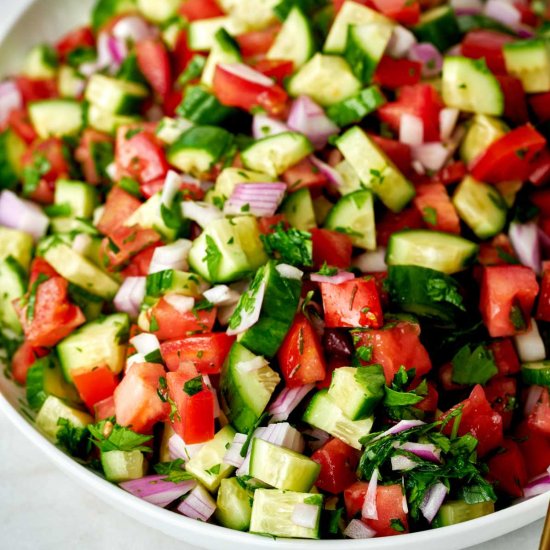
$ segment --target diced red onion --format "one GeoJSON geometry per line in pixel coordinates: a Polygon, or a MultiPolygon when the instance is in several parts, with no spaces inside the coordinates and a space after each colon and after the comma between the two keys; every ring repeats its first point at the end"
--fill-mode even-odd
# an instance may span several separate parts
{"type": "Polygon", "coordinates": [[[92,239],[90,235],[85,233],[78,233],[75,237],[72,243],[72,249],[78,254],[84,256],[87,251],[92,243],[92,239]]]}
{"type": "Polygon", "coordinates": [[[531,319],[530,328],[525,332],[514,336],[515,345],[521,362],[535,362],[544,360],[546,357],[545,345],[539,331],[537,323],[535,319],[531,319]]]}
{"type": "Polygon", "coordinates": [[[257,356],[252,359],[245,361],[238,362],[236,366],[237,370],[244,373],[247,373],[255,371],[267,366],[267,362],[263,356],[257,356]]]}
{"type": "Polygon", "coordinates": [[[218,306],[223,306],[227,305],[236,304],[240,298],[240,294],[226,285],[217,285],[203,292],[203,297],[211,303],[218,306]]]}
{"type": "Polygon", "coordinates": [[[298,97],[292,104],[288,118],[287,124],[290,129],[303,134],[309,139],[316,149],[321,149],[326,146],[330,137],[339,133],[340,129],[326,114],[324,110],[308,96],[303,95],[298,97]]]}
{"type": "Polygon", "coordinates": [[[406,456],[402,455],[396,455],[391,457],[391,465],[393,471],[406,471],[411,470],[417,467],[418,463],[406,456]]]}
{"type": "Polygon", "coordinates": [[[503,24],[504,25],[514,29],[521,23],[521,14],[515,6],[507,2],[500,0],[488,0],[483,10],[485,15],[490,18],[503,24]]]}
{"type": "Polygon", "coordinates": [[[236,433],[234,437],[233,441],[230,446],[227,450],[223,458],[223,463],[231,465],[237,468],[241,467],[245,459],[241,454],[242,449],[247,439],[247,434],[236,433]]]}
{"type": "Polygon", "coordinates": [[[185,239],[179,239],[171,244],[155,248],[149,269],[149,274],[171,269],[185,271],[188,269],[187,258],[192,245],[192,241],[185,239]]]}
{"type": "Polygon", "coordinates": [[[243,332],[252,326],[258,321],[262,307],[266,288],[265,280],[262,281],[255,294],[254,299],[254,306],[250,311],[244,310],[241,313],[241,317],[239,325],[234,328],[227,328],[227,335],[236,335],[243,332]]]}
{"type": "Polygon", "coordinates": [[[154,334],[146,333],[142,333],[137,335],[130,339],[130,343],[133,345],[137,352],[145,356],[155,351],[160,349],[160,344],[158,338],[154,334]]]}
{"type": "Polygon", "coordinates": [[[192,297],[175,294],[168,294],[164,296],[164,300],[173,308],[179,313],[183,315],[183,314],[187,313],[192,310],[195,304],[195,300],[192,297]]]}
{"type": "Polygon", "coordinates": [[[217,66],[224,71],[258,86],[265,87],[271,87],[275,85],[275,81],[273,79],[266,76],[262,73],[243,63],[222,63],[217,66]]]}
{"type": "Polygon", "coordinates": [[[536,31],[531,27],[525,24],[520,24],[516,26],[516,30],[518,37],[522,38],[523,39],[528,39],[532,38],[536,36],[536,31]]]}
{"type": "Polygon", "coordinates": [[[378,477],[379,473],[377,467],[372,473],[365,498],[362,508],[362,518],[369,519],[378,519],[378,515],[376,497],[377,493],[378,477]]]}
{"type": "Polygon", "coordinates": [[[117,38],[123,40],[129,40],[136,43],[149,38],[153,38],[157,35],[155,28],[147,24],[145,20],[141,17],[136,15],[130,15],[120,19],[114,26],[112,29],[112,34],[117,38]]]}
{"type": "Polygon", "coordinates": [[[418,146],[422,144],[424,140],[424,123],[419,117],[406,113],[401,116],[399,136],[399,141],[410,146],[418,146]]]}
{"type": "Polygon", "coordinates": [[[8,80],[0,83],[0,124],[3,124],[7,119],[12,111],[23,107],[23,97],[17,85],[12,80],[8,80]]]}
{"type": "Polygon", "coordinates": [[[483,2],[480,0],[451,0],[450,4],[454,10],[458,15],[477,14],[481,13],[483,9],[483,2]]]}
{"type": "Polygon", "coordinates": [[[537,225],[533,222],[522,224],[515,222],[510,223],[509,236],[511,243],[519,259],[522,264],[532,269],[539,275],[541,271],[541,255],[539,233],[537,225]]]}
{"type": "Polygon", "coordinates": [[[444,501],[448,491],[447,487],[442,483],[437,483],[430,488],[426,494],[420,508],[423,515],[430,524],[432,522],[444,501]]]}
{"type": "Polygon", "coordinates": [[[216,507],[216,503],[204,487],[198,484],[177,508],[180,513],[188,517],[206,522],[214,514],[216,507]]]}
{"type": "Polygon", "coordinates": [[[287,279],[300,280],[303,278],[303,272],[299,269],[293,266],[286,264],[277,264],[276,269],[281,276],[282,277],[287,279]]]}
{"type": "Polygon", "coordinates": [[[404,58],[410,50],[417,42],[416,38],[410,30],[402,26],[396,25],[393,30],[392,35],[386,49],[387,54],[394,58],[404,58]]]}
{"type": "Polygon", "coordinates": [[[212,204],[200,201],[183,201],[181,204],[182,213],[183,217],[191,220],[195,222],[204,229],[206,227],[212,222],[224,217],[222,211],[214,205],[212,204]]]}
{"type": "Polygon", "coordinates": [[[113,60],[114,64],[120,66],[128,54],[128,50],[126,45],[124,41],[118,39],[114,36],[108,36],[108,46],[110,54],[113,60]]]}
{"type": "Polygon", "coordinates": [[[390,428],[372,440],[374,441],[377,440],[388,435],[394,435],[410,429],[416,427],[420,426],[425,424],[425,422],[418,420],[401,420],[395,425],[390,428]]]}
{"type": "Polygon", "coordinates": [[[19,230],[29,234],[37,241],[46,234],[50,221],[39,206],[33,202],[22,199],[10,190],[4,190],[0,195],[0,225],[13,229],[19,230]]]}
{"type": "Polygon", "coordinates": [[[307,385],[291,388],[285,387],[280,393],[269,409],[269,413],[272,415],[271,422],[277,422],[287,420],[290,415],[310,391],[314,388],[314,384],[307,384],[307,385]]]}
{"type": "Polygon", "coordinates": [[[366,252],[360,255],[353,260],[353,266],[359,269],[364,273],[379,273],[387,271],[387,266],[385,262],[386,250],[384,247],[380,247],[375,251],[366,252]]]}
{"type": "Polygon", "coordinates": [[[282,133],[287,132],[290,130],[287,125],[279,120],[271,118],[262,114],[254,115],[252,126],[252,134],[255,139],[261,139],[269,136],[273,136],[282,133]]]}
{"type": "Polygon", "coordinates": [[[524,410],[524,416],[529,416],[535,407],[541,397],[544,390],[543,386],[533,385],[529,387],[525,401],[524,410]]]}
{"type": "Polygon", "coordinates": [[[540,475],[531,480],[524,488],[524,497],[529,498],[545,493],[550,490],[550,474],[546,473],[540,475]]]}
{"type": "Polygon", "coordinates": [[[244,183],[236,185],[230,198],[225,202],[224,209],[224,214],[231,215],[251,214],[257,216],[272,216],[280,205],[285,195],[287,187],[286,183],[244,183]]]}
{"type": "Polygon", "coordinates": [[[445,165],[452,153],[443,143],[437,142],[431,142],[416,146],[411,148],[414,161],[420,162],[425,169],[437,172],[445,165]]]}
{"type": "Polygon", "coordinates": [[[114,299],[114,305],[117,311],[127,313],[130,317],[135,318],[138,316],[141,305],[145,297],[146,289],[146,277],[127,277],[120,287],[114,299]]]}
{"type": "Polygon", "coordinates": [[[176,172],[170,169],[167,174],[164,182],[161,196],[161,200],[162,204],[168,208],[172,206],[174,199],[176,195],[180,189],[182,183],[182,179],[180,175],[176,172]]]}
{"type": "Polygon", "coordinates": [[[419,62],[423,65],[421,71],[423,76],[429,78],[434,77],[440,74],[443,66],[443,58],[440,52],[430,43],[425,42],[413,45],[410,50],[408,56],[410,60],[419,62]]]}
{"type": "Polygon", "coordinates": [[[348,271],[339,271],[337,274],[330,276],[321,275],[317,273],[312,273],[310,276],[310,280],[314,282],[321,283],[328,283],[337,285],[351,280],[355,279],[355,275],[348,271]]]}
{"type": "Polygon", "coordinates": [[[166,507],[175,500],[183,496],[196,487],[196,481],[192,479],[176,483],[165,480],[166,476],[162,475],[151,475],[145,477],[120,483],[120,487],[137,497],[150,503],[162,507],[166,507]]]}
{"type": "Polygon", "coordinates": [[[299,503],[294,506],[291,518],[292,524],[309,529],[314,529],[317,525],[320,511],[320,507],[312,504],[299,503]]]}
{"type": "Polygon", "coordinates": [[[440,132],[442,141],[448,141],[452,136],[457,123],[460,112],[457,108],[451,108],[447,107],[440,111],[439,120],[440,132]]]}
{"type": "Polygon", "coordinates": [[[204,447],[204,443],[198,444],[186,444],[184,440],[177,434],[173,434],[168,441],[168,448],[170,457],[172,460],[181,459],[186,462],[192,458],[204,447]]]}
{"type": "Polygon", "coordinates": [[[356,519],[352,519],[346,528],[343,533],[346,537],[353,539],[369,539],[375,537],[377,533],[360,520],[356,519]]]}
{"type": "Polygon", "coordinates": [[[336,169],[312,155],[308,158],[314,166],[326,177],[330,184],[336,187],[336,191],[344,186],[344,180],[342,176],[336,169]]]}
{"type": "Polygon", "coordinates": [[[406,442],[401,445],[398,448],[405,450],[412,453],[425,460],[434,462],[439,463],[440,461],[441,450],[436,447],[435,445],[427,443],[426,444],[422,443],[406,442]]]}
{"type": "Polygon", "coordinates": [[[313,451],[315,451],[322,447],[331,437],[328,433],[323,430],[316,428],[310,428],[302,431],[303,436],[307,436],[307,444],[309,448],[313,451]]]}

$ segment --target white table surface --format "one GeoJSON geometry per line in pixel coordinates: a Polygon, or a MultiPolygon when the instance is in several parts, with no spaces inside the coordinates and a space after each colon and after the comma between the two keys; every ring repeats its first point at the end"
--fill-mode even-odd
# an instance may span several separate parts
{"type": "MultiPolygon", "coordinates": [[[[153,530],[110,508],[65,476],[46,460],[32,444],[16,431],[6,418],[0,415],[0,550],[64,550],[68,548],[79,548],[85,550],[149,550],[159,548],[163,550],[193,550],[197,547],[180,542],[153,530]]],[[[470,550],[537,550],[542,525],[540,521],[532,525],[503,537],[476,547],[470,550]]],[[[30,0],[0,0],[0,36],[21,10],[28,4],[30,0]]]]}

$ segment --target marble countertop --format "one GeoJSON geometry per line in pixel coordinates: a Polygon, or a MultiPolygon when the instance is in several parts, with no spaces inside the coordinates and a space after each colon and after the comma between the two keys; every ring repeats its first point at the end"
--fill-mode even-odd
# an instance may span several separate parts
{"type": "MultiPolygon", "coordinates": [[[[158,548],[165,550],[193,550],[197,548],[175,540],[159,532],[155,531],[112,509],[83,489],[57,469],[0,414],[0,519],[0,548],[7,550],[58,550],[68,548],[81,548],[87,550],[116,550],[120,549],[147,550],[158,548]]],[[[470,550],[537,550],[543,521],[534,524],[503,537],[476,547],[470,550]]],[[[29,4],[29,0],[0,0],[0,37],[4,33],[16,16],[29,4]]]]}

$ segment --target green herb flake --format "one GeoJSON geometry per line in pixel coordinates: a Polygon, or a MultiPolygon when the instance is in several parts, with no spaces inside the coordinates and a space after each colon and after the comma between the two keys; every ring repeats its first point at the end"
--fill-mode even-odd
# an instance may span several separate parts
{"type": "Polygon", "coordinates": [[[438,219],[437,210],[431,207],[425,207],[422,212],[423,212],[423,216],[422,217],[425,222],[430,225],[435,226],[437,225],[438,221],[438,219]]]}
{"type": "Polygon", "coordinates": [[[203,390],[203,380],[201,375],[187,381],[184,385],[183,390],[187,395],[192,396],[196,395],[203,390]]]}
{"type": "Polygon", "coordinates": [[[279,223],[273,229],[273,233],[266,235],[261,235],[261,239],[268,255],[279,259],[288,264],[299,267],[304,266],[308,267],[313,265],[311,233],[293,228],[285,230],[283,224],[279,223]]]}
{"type": "Polygon", "coordinates": [[[210,235],[205,235],[206,243],[206,250],[204,258],[202,260],[206,262],[208,271],[211,277],[216,277],[219,269],[220,264],[222,260],[222,255],[219,248],[214,240],[210,235]]]}
{"type": "Polygon", "coordinates": [[[181,458],[170,462],[162,462],[154,465],[154,469],[157,474],[167,476],[162,480],[176,483],[187,481],[193,479],[193,476],[185,470],[185,462],[181,458]]]}
{"type": "Polygon", "coordinates": [[[139,434],[126,427],[116,424],[114,418],[110,418],[101,421],[94,425],[87,426],[91,436],[91,441],[99,448],[101,452],[118,451],[130,452],[135,450],[145,452],[151,451],[150,447],[143,445],[151,440],[153,436],[139,434]]]}
{"type": "Polygon", "coordinates": [[[482,344],[475,347],[470,344],[465,344],[455,355],[451,361],[453,368],[453,372],[452,379],[455,383],[467,385],[484,384],[498,372],[493,353],[482,344]]]}

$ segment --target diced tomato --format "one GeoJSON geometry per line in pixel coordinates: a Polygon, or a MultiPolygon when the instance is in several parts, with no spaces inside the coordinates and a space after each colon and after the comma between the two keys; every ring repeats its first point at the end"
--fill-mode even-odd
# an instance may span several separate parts
{"type": "Polygon", "coordinates": [[[543,270],[540,294],[535,318],[538,320],[550,322],[550,262],[543,262],[543,270]]]}
{"type": "Polygon", "coordinates": [[[514,262],[509,261],[514,260],[515,262],[516,255],[514,250],[507,235],[503,234],[499,234],[491,242],[482,242],[480,245],[480,249],[478,255],[478,260],[481,265],[489,266],[496,265],[507,265],[514,262]]]}
{"type": "Polygon", "coordinates": [[[500,414],[503,420],[503,426],[506,431],[511,424],[516,401],[517,389],[517,382],[515,378],[495,376],[486,384],[485,389],[486,396],[492,407],[496,411],[500,414]]]}
{"type": "Polygon", "coordinates": [[[379,330],[371,330],[357,333],[357,346],[372,346],[372,356],[370,364],[382,364],[387,384],[390,385],[395,375],[403,365],[407,370],[414,368],[416,372],[416,381],[430,371],[432,366],[430,358],[419,338],[421,328],[417,324],[403,321],[393,325],[389,325],[379,330]]]}
{"type": "Polygon", "coordinates": [[[334,355],[329,357],[326,367],[326,371],[325,378],[316,383],[316,388],[321,389],[329,388],[332,381],[333,372],[338,368],[345,366],[349,366],[349,358],[334,355]]]}
{"type": "Polygon", "coordinates": [[[149,269],[155,249],[163,244],[161,243],[157,243],[146,248],[131,258],[129,265],[120,272],[123,278],[132,277],[146,277],[149,273],[149,269]]]}
{"type": "Polygon", "coordinates": [[[55,79],[33,79],[19,75],[15,80],[17,86],[23,97],[23,100],[26,106],[30,102],[54,98],[58,96],[57,84],[55,79]]]}
{"type": "Polygon", "coordinates": [[[154,363],[136,363],[129,369],[115,390],[114,397],[117,424],[130,428],[139,433],[148,433],[157,422],[165,420],[168,416],[170,409],[170,404],[162,401],[159,395],[159,380],[166,375],[165,371],[162,365],[154,363]]]}
{"type": "Polygon", "coordinates": [[[539,399],[528,416],[528,424],[531,429],[542,433],[546,436],[550,436],[550,398],[548,388],[544,387],[539,399]]]}
{"type": "Polygon", "coordinates": [[[546,146],[546,139],[530,125],[526,124],[511,131],[490,145],[472,164],[471,170],[473,177],[480,181],[491,183],[496,183],[518,179],[519,180],[527,180],[532,170],[531,162],[539,151],[546,146]]]}
{"type": "Polygon", "coordinates": [[[489,472],[488,476],[490,481],[495,482],[498,490],[502,491],[511,496],[519,498],[523,496],[523,488],[527,482],[527,473],[524,459],[517,444],[511,439],[505,439],[502,443],[498,451],[488,462],[489,472]]]}
{"type": "Polygon", "coordinates": [[[520,12],[521,16],[521,23],[534,27],[535,27],[539,24],[538,16],[530,5],[525,4],[521,1],[517,1],[513,3],[516,10],[520,12]]]}
{"type": "Polygon", "coordinates": [[[359,455],[358,451],[336,438],[330,440],[312,455],[311,459],[321,465],[321,469],[315,485],[322,490],[334,494],[339,494],[357,480],[355,472],[359,459],[359,455]]]}
{"type": "Polygon", "coordinates": [[[113,395],[101,401],[97,402],[94,406],[94,414],[96,422],[114,417],[116,416],[116,411],[115,407],[114,394],[113,395]]]}
{"type": "Polygon", "coordinates": [[[281,346],[277,355],[281,371],[288,387],[297,387],[317,382],[325,378],[326,364],[319,338],[308,319],[300,312],[296,317],[281,346]]]}
{"type": "MultiPolygon", "coordinates": [[[[266,83],[265,84],[253,76],[254,70],[250,69],[252,73],[250,77],[236,73],[227,69],[222,65],[218,65],[215,72],[213,86],[213,90],[217,98],[223,105],[240,108],[249,111],[258,106],[263,108],[270,114],[275,116],[282,114],[285,109],[288,96],[284,89],[274,83],[270,85],[266,83]]],[[[262,79],[267,78],[260,73],[262,79]]]]}
{"type": "MultiPolygon", "coordinates": [[[[493,409],[487,399],[484,391],[481,385],[476,385],[472,391],[469,397],[454,407],[448,412],[443,414],[441,418],[444,419],[452,411],[459,407],[463,407],[458,428],[458,434],[462,436],[469,433],[475,437],[478,441],[478,455],[483,456],[500,445],[503,439],[503,423],[501,415],[493,409]]],[[[447,423],[444,429],[444,433],[450,435],[456,422],[452,421],[447,423]]]]}
{"type": "Polygon", "coordinates": [[[108,135],[90,128],[86,128],[83,133],[78,147],[75,151],[75,158],[80,164],[86,181],[91,184],[96,185],[102,182],[102,175],[99,173],[94,151],[98,144],[112,144],[114,140],[108,135]]]}
{"type": "Polygon", "coordinates": [[[402,172],[406,175],[411,172],[411,164],[412,158],[410,146],[401,142],[373,134],[369,134],[370,137],[383,151],[397,167],[402,172]]]}
{"type": "Polygon", "coordinates": [[[477,29],[467,33],[462,43],[461,50],[463,56],[474,59],[484,58],[490,70],[499,75],[506,75],[507,73],[504,57],[503,50],[504,45],[513,41],[512,37],[506,34],[491,30],[481,29],[477,29]]]}
{"type": "Polygon", "coordinates": [[[439,381],[444,390],[448,392],[460,390],[465,388],[465,386],[457,383],[453,382],[453,366],[450,362],[440,366],[437,373],[439,381]]]}
{"type": "Polygon", "coordinates": [[[439,141],[440,136],[439,123],[439,113],[443,107],[443,103],[439,95],[433,86],[429,84],[418,84],[413,86],[404,86],[401,90],[399,97],[396,101],[387,103],[378,109],[378,113],[381,120],[389,125],[394,131],[398,132],[400,127],[400,122],[403,114],[408,114],[416,116],[422,120],[424,127],[424,138],[426,142],[435,141],[439,141]]]}
{"type": "Polygon", "coordinates": [[[407,229],[415,229],[422,228],[424,225],[422,217],[416,208],[410,207],[403,210],[399,213],[395,213],[388,210],[383,215],[377,225],[377,241],[380,246],[387,246],[390,236],[395,232],[407,229]]]}
{"type": "Polygon", "coordinates": [[[420,14],[420,8],[419,3],[414,0],[371,0],[378,11],[390,18],[404,25],[414,25],[419,22],[420,14]]]}
{"type": "Polygon", "coordinates": [[[526,96],[521,81],[517,78],[507,75],[498,75],[497,77],[504,95],[505,105],[504,117],[516,124],[523,124],[529,121],[526,96]]]}
{"type": "Polygon", "coordinates": [[[276,215],[263,217],[258,219],[259,228],[260,232],[265,235],[273,233],[276,226],[281,223],[285,226],[287,225],[286,218],[285,214],[274,214],[276,215]]]}
{"type": "Polygon", "coordinates": [[[175,75],[180,75],[187,67],[191,59],[198,53],[190,49],[188,42],[187,29],[182,29],[179,33],[176,41],[174,51],[172,56],[175,63],[174,72],[175,75]]]}
{"type": "Polygon", "coordinates": [[[534,94],[530,94],[528,100],[531,108],[534,112],[535,116],[535,120],[540,123],[546,122],[550,120],[550,91],[542,93],[534,94]]]}
{"type": "Polygon", "coordinates": [[[280,25],[276,25],[263,30],[256,30],[241,34],[236,37],[242,56],[246,58],[262,55],[267,53],[273,44],[277,35],[280,31],[280,25]]]}
{"type": "Polygon", "coordinates": [[[389,56],[383,56],[376,69],[373,79],[376,83],[383,87],[391,90],[395,90],[405,86],[417,85],[421,79],[421,72],[422,66],[419,62],[406,59],[395,59],[389,56]]]}
{"type": "Polygon", "coordinates": [[[84,370],[84,371],[72,373],[73,381],[81,398],[89,409],[93,412],[95,404],[112,396],[118,384],[118,377],[106,366],[102,365],[97,367],[90,371],[84,370]]]}
{"type": "Polygon", "coordinates": [[[179,311],[165,298],[161,298],[152,308],[148,310],[147,315],[150,325],[150,330],[161,340],[168,340],[180,338],[190,335],[190,333],[196,333],[211,332],[217,316],[217,307],[210,310],[190,311],[183,313],[179,311]]]}
{"type": "Polygon", "coordinates": [[[255,64],[254,68],[261,73],[268,77],[275,79],[279,84],[283,83],[284,79],[292,75],[294,71],[294,64],[292,61],[284,60],[278,60],[262,59],[255,64]]]}
{"type": "Polygon", "coordinates": [[[287,183],[289,192],[294,192],[305,187],[312,188],[325,186],[328,182],[326,176],[322,173],[306,158],[301,161],[297,164],[286,170],[282,175],[283,181],[287,183]]]}
{"type": "Polygon", "coordinates": [[[533,204],[539,208],[540,212],[543,217],[550,217],[550,189],[542,189],[536,191],[530,195],[530,199],[533,204]]]}
{"type": "Polygon", "coordinates": [[[170,398],[175,402],[178,414],[174,417],[173,426],[177,434],[188,444],[195,444],[207,442],[213,438],[215,433],[214,402],[214,396],[211,390],[205,387],[203,382],[203,389],[192,395],[188,394],[184,389],[185,385],[190,379],[186,373],[180,371],[176,372],[169,372],[166,376],[170,398]]]}
{"type": "Polygon", "coordinates": [[[444,185],[440,183],[419,184],[416,188],[417,193],[413,203],[422,217],[427,226],[436,230],[451,233],[460,234],[460,220],[454,206],[444,185]]]}
{"type": "Polygon", "coordinates": [[[532,162],[531,171],[529,176],[529,180],[533,185],[540,186],[550,184],[550,149],[547,147],[542,150],[532,162]]]}
{"type": "Polygon", "coordinates": [[[373,277],[351,280],[340,284],[326,283],[320,283],[325,317],[325,323],[328,328],[347,327],[357,328],[362,327],[379,328],[383,323],[383,314],[377,287],[373,277]]]}
{"type": "Polygon", "coordinates": [[[38,136],[29,118],[28,113],[25,109],[16,109],[11,111],[8,117],[8,126],[22,139],[28,144],[30,144],[36,140],[38,136]]]}
{"type": "Polygon", "coordinates": [[[500,375],[504,376],[516,374],[520,372],[521,368],[520,362],[516,350],[512,341],[510,338],[502,338],[504,339],[494,340],[489,344],[489,348],[492,352],[494,356],[496,365],[500,375]]]}
{"type": "Polygon", "coordinates": [[[29,289],[41,274],[46,276],[49,278],[54,277],[58,277],[59,275],[56,271],[47,261],[40,257],[35,257],[32,262],[31,265],[29,281],[29,289]]]}
{"type": "MultiPolygon", "coordinates": [[[[403,490],[400,484],[377,486],[376,501],[376,505],[378,520],[368,519],[362,519],[363,522],[376,531],[378,537],[403,534],[408,532],[408,518],[407,514],[403,509],[403,490]],[[399,520],[404,528],[403,532],[392,528],[392,521],[399,520]]],[[[347,488],[344,492],[344,498],[348,519],[352,519],[358,514],[360,514],[368,489],[368,483],[359,481],[347,488]]]]}
{"type": "Polygon", "coordinates": [[[120,177],[127,176],[136,180],[142,185],[165,177],[169,169],[165,153],[153,132],[145,129],[139,131],[140,126],[122,126],[117,129],[115,158],[120,177]]]}
{"type": "Polygon", "coordinates": [[[539,289],[535,273],[528,267],[516,265],[507,265],[505,266],[492,266],[483,268],[483,272],[480,295],[480,309],[484,323],[493,338],[511,336],[528,328],[532,308],[539,289]]]}
{"type": "Polygon", "coordinates": [[[70,303],[68,297],[68,281],[60,277],[53,277],[38,285],[35,292],[34,313],[31,317],[28,303],[23,306],[21,301],[16,302],[15,306],[18,311],[27,342],[34,347],[49,347],[54,345],[69,334],[77,327],[85,323],[85,318],[80,308],[70,303]]]}
{"type": "Polygon", "coordinates": [[[181,103],[183,98],[183,91],[178,89],[171,89],[167,94],[164,99],[162,107],[164,115],[173,119],[176,115],[177,109],[181,103]]]}
{"type": "Polygon", "coordinates": [[[168,370],[175,371],[179,369],[181,362],[192,362],[201,374],[218,374],[221,370],[224,362],[235,339],[236,338],[225,333],[207,333],[176,340],[166,341],[161,344],[161,354],[168,370]]]}
{"type": "Polygon", "coordinates": [[[152,88],[160,97],[165,98],[170,90],[172,85],[172,78],[170,61],[167,49],[160,39],[148,39],[140,41],[136,45],[136,51],[137,61],[139,68],[152,88]]]}
{"type": "Polygon", "coordinates": [[[64,35],[55,45],[56,50],[61,60],[64,61],[71,52],[80,48],[95,48],[95,39],[90,27],[80,27],[64,35]]]}
{"type": "Polygon", "coordinates": [[[348,268],[351,264],[351,260],[353,247],[350,237],[345,234],[325,229],[312,228],[311,232],[314,268],[320,269],[326,261],[327,265],[344,269],[348,268]]]}
{"type": "Polygon", "coordinates": [[[15,381],[22,385],[26,383],[27,374],[29,369],[33,365],[37,358],[33,349],[29,342],[25,341],[17,350],[12,357],[11,366],[11,373],[15,381]]]}
{"type": "Polygon", "coordinates": [[[433,177],[433,181],[445,185],[450,185],[462,181],[467,174],[467,169],[465,164],[461,161],[456,161],[449,164],[444,167],[433,177]]]}
{"type": "Polygon", "coordinates": [[[428,390],[427,394],[423,400],[413,407],[425,412],[435,412],[437,409],[439,398],[439,394],[434,384],[429,380],[427,384],[428,390]]]}
{"type": "Polygon", "coordinates": [[[518,446],[524,458],[526,468],[529,479],[546,472],[550,464],[550,438],[529,426],[528,422],[524,421],[518,427],[515,434],[518,446]]]}
{"type": "Polygon", "coordinates": [[[189,22],[198,20],[209,19],[225,15],[215,0],[185,0],[178,10],[179,14],[186,18],[189,22]]]}
{"type": "Polygon", "coordinates": [[[97,226],[100,232],[107,235],[115,234],[116,230],[121,227],[126,220],[141,206],[141,201],[118,186],[114,186],[107,196],[106,201],[102,215],[97,226]]]}

